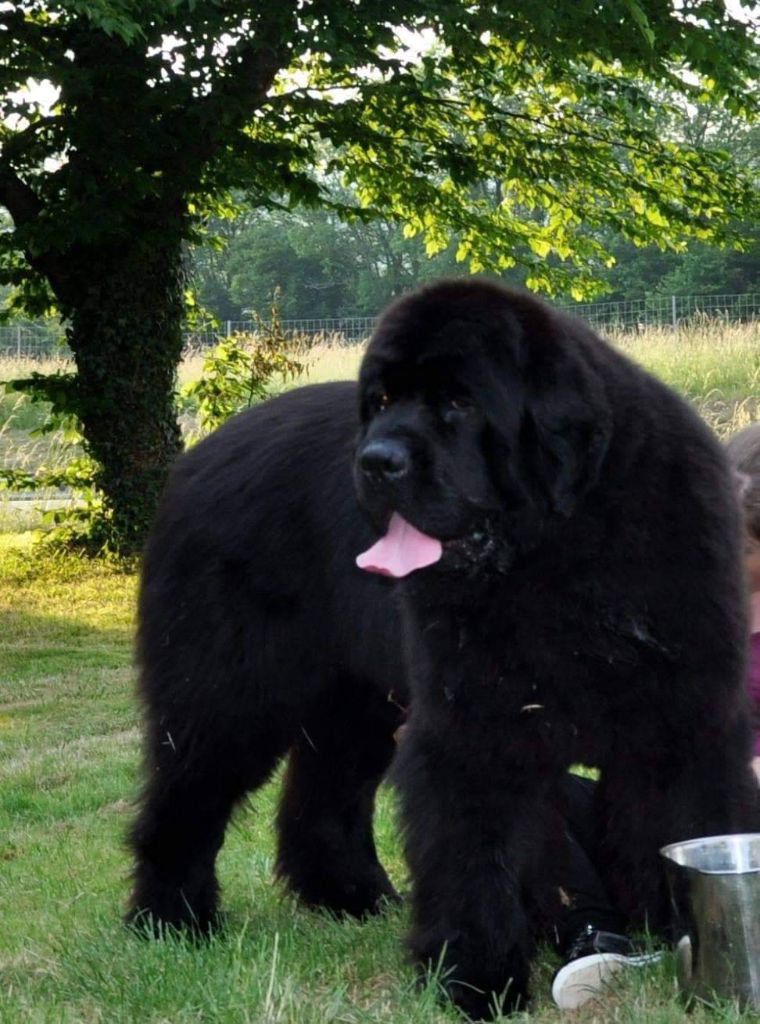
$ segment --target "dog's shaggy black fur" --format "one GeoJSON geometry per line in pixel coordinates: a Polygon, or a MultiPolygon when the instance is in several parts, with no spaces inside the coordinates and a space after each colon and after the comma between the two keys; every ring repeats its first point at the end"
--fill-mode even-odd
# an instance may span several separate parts
{"type": "Polygon", "coordinates": [[[610,893],[632,917],[660,927],[666,916],[658,848],[668,841],[754,828],[758,823],[743,684],[745,621],[738,512],[721,448],[685,402],[577,323],[532,298],[482,281],[443,282],[402,299],[385,314],[368,349],[358,384],[318,385],[293,392],[237,417],[178,461],[146,552],[140,606],[139,650],[148,726],[145,794],[132,839],[137,862],[131,915],[205,930],[218,911],[214,864],[232,808],[290,752],[280,812],[278,872],[307,903],[357,915],[375,910],[395,893],[376,855],[372,835],[373,794],[394,753],[393,735],[411,691],[412,711],[396,764],[412,885],[411,950],[421,965],[442,963],[450,995],[472,1016],[487,1015],[495,993],[509,1006],[525,995],[533,927],[562,878],[564,831],[559,783],[571,763],[599,766],[599,833],[610,893]],[[442,559],[398,582],[362,573],[353,561],[384,530],[392,511],[443,543],[442,559]]]}

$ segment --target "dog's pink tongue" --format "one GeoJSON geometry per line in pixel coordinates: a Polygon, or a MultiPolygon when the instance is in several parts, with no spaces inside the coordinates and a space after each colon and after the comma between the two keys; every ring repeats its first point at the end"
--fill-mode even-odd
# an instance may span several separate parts
{"type": "Polygon", "coordinates": [[[358,556],[355,563],[366,571],[399,578],[404,577],[416,570],[434,564],[442,557],[442,542],[419,531],[394,511],[391,517],[386,534],[369,549],[358,556]]]}

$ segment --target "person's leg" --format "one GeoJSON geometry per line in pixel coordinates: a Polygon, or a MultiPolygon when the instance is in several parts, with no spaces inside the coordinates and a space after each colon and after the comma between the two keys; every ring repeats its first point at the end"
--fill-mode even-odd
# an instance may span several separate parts
{"type": "Polygon", "coordinates": [[[560,788],[567,840],[565,877],[560,887],[560,904],[564,911],[555,926],[556,945],[561,956],[568,956],[578,937],[589,929],[621,935],[626,932],[628,924],[626,915],[612,904],[595,862],[598,850],[597,784],[592,780],[567,772],[560,788]]]}
{"type": "Polygon", "coordinates": [[[576,1009],[599,994],[604,985],[621,969],[653,962],[658,956],[639,952],[626,933],[628,926],[627,915],[613,905],[594,862],[598,852],[597,786],[594,781],[568,773],[561,788],[567,827],[567,849],[566,876],[560,889],[560,904],[563,909],[555,926],[556,946],[564,962],[553,978],[552,997],[561,1009],[576,1009]]]}

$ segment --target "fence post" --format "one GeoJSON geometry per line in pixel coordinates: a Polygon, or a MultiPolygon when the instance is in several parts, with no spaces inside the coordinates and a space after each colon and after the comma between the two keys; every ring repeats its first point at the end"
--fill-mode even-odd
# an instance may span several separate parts
{"type": "Polygon", "coordinates": [[[671,295],[671,315],[672,327],[675,332],[678,326],[677,321],[677,299],[676,295],[671,295]]]}
{"type": "Polygon", "coordinates": [[[17,359],[21,359],[21,327],[20,323],[16,323],[16,339],[17,355],[17,359]]]}
{"type": "Polygon", "coordinates": [[[227,319],[226,324],[226,337],[230,339],[232,331],[231,328],[231,321],[227,319]]]}

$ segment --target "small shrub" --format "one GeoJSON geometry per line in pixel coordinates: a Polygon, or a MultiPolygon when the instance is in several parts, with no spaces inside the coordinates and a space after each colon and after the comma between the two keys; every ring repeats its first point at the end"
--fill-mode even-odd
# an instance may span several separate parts
{"type": "Polygon", "coordinates": [[[278,379],[284,381],[297,377],[304,369],[304,364],[295,357],[293,342],[284,330],[278,308],[275,301],[268,322],[256,315],[256,330],[252,332],[241,332],[224,339],[205,357],[200,378],[184,386],[180,392],[180,403],[196,402],[202,431],[210,432],[235,413],[267,397],[272,382],[278,379]]]}

